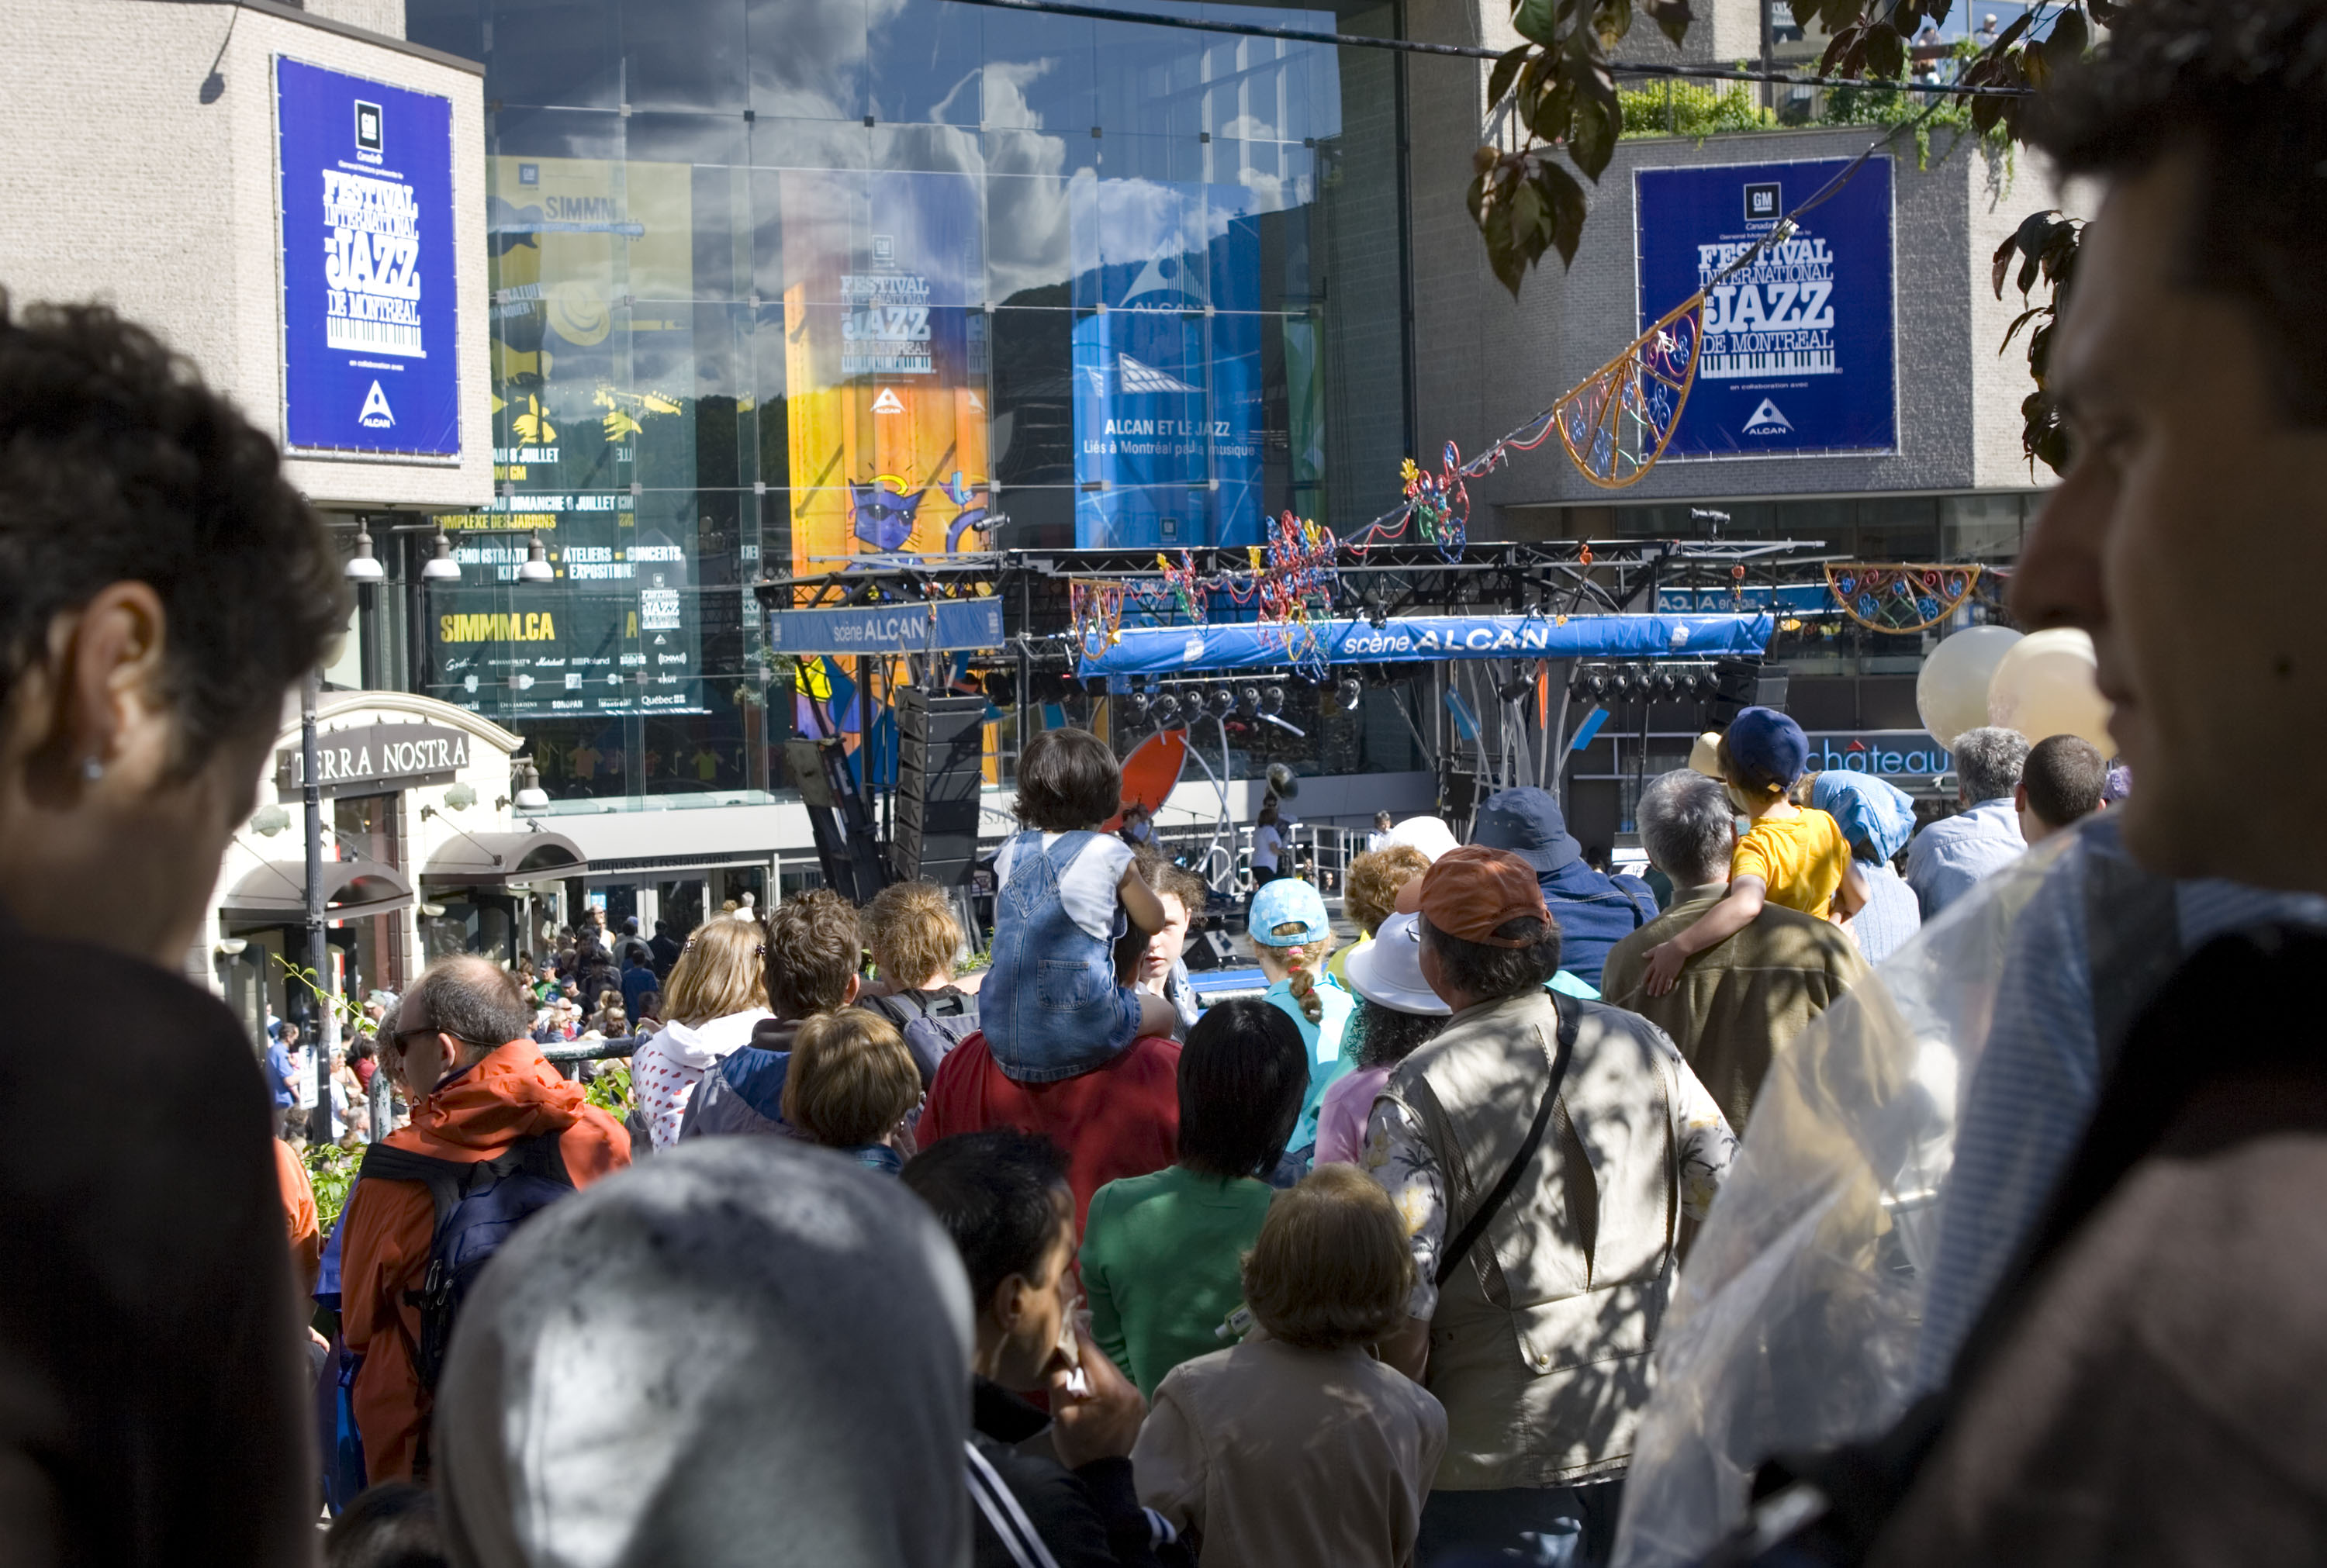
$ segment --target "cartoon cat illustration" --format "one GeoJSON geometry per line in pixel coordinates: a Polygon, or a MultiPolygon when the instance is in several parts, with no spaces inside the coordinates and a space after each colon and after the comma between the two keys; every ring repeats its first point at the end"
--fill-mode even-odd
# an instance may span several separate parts
{"type": "Polygon", "coordinates": [[[927,493],[925,490],[907,497],[901,479],[883,474],[869,484],[850,483],[852,523],[855,537],[876,551],[892,552],[902,549],[915,528],[919,507],[927,493]]]}

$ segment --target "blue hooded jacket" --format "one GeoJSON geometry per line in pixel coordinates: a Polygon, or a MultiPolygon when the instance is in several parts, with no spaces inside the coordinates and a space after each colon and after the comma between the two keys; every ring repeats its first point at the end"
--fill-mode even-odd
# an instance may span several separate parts
{"type": "Polygon", "coordinates": [[[1561,968],[1598,989],[1607,952],[1614,944],[1659,913],[1653,893],[1640,879],[1596,873],[1584,863],[1581,845],[1565,831],[1564,817],[1553,795],[1538,788],[1525,787],[1499,792],[1483,803],[1473,829],[1472,843],[1513,853],[1536,870],[1547,903],[1562,934],[1561,968]]]}

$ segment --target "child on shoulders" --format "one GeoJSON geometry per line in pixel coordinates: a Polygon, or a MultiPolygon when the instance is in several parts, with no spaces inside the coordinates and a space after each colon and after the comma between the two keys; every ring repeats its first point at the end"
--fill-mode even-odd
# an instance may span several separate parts
{"type": "Polygon", "coordinates": [[[1176,1014],[1164,998],[1117,982],[1113,947],[1127,923],[1151,935],[1166,924],[1166,910],[1135,867],[1132,845],[1096,829],[1120,809],[1120,770],[1108,744],[1086,731],[1059,728],[1035,736],[1020,756],[1015,810],[1023,829],[1006,842],[995,859],[996,913],[989,976],[980,990],[980,1020],[992,1059],[1005,1077],[1023,1083],[1052,1082],[1094,1070],[1144,1036],[1171,1037],[1176,1014]]]}
{"type": "Polygon", "coordinates": [[[1716,747],[1716,762],[1733,803],[1752,824],[1734,846],[1726,895],[1682,933],[1649,952],[1643,986],[1654,997],[1672,991],[1687,959],[1743,930],[1770,901],[1820,919],[1845,919],[1864,906],[1869,892],[1838,824],[1825,811],[1797,807],[1787,797],[1808,767],[1808,740],[1796,721],[1770,708],[1755,706],[1742,710],[1716,747]]]}

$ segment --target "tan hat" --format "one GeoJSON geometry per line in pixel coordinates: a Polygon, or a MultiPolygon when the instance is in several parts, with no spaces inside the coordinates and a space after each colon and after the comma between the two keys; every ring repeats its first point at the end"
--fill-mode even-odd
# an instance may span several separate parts
{"type": "Polygon", "coordinates": [[[1719,748],[1722,737],[1718,732],[1706,732],[1698,736],[1693,744],[1687,762],[1688,769],[1718,781],[1723,776],[1718,761],[1719,748]]]}

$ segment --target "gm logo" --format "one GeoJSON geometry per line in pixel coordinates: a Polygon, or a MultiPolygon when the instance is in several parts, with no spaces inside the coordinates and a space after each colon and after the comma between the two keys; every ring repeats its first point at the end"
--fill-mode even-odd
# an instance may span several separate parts
{"type": "Polygon", "coordinates": [[[1781,192],[1780,183],[1750,183],[1744,186],[1744,218],[1749,222],[1773,222],[1781,216],[1781,192]]]}
{"type": "Polygon", "coordinates": [[[383,123],[380,105],[356,99],[354,103],[356,145],[361,152],[381,153],[383,146],[383,123]]]}

